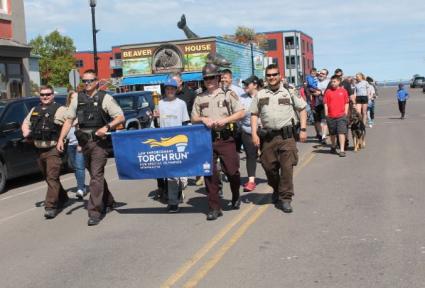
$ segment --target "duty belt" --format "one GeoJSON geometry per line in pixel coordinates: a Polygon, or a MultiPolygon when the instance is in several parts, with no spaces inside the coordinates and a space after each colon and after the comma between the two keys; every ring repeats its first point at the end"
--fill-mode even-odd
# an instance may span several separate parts
{"type": "Polygon", "coordinates": [[[213,142],[217,140],[228,140],[231,136],[232,138],[232,132],[228,129],[224,129],[219,131],[212,130],[212,136],[213,142]]]}
{"type": "Polygon", "coordinates": [[[271,140],[276,137],[281,136],[284,140],[287,139],[291,138],[294,136],[293,131],[293,126],[286,126],[278,130],[269,129],[265,129],[267,130],[266,137],[265,135],[266,140],[271,140]]]}

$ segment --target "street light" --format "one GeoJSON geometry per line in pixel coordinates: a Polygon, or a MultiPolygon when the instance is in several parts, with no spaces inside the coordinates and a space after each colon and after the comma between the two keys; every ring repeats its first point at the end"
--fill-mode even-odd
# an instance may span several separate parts
{"type": "Polygon", "coordinates": [[[91,8],[92,20],[92,24],[93,44],[93,51],[94,69],[97,75],[98,73],[98,66],[97,47],[97,43],[96,34],[100,31],[96,29],[95,16],[95,14],[96,0],[89,0],[89,4],[91,8]]]}

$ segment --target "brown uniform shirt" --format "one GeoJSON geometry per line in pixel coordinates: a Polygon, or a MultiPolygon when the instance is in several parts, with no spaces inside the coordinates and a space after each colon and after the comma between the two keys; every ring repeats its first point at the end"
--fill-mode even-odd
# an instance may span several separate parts
{"type": "Polygon", "coordinates": [[[278,130],[285,126],[292,125],[292,118],[296,123],[298,120],[295,114],[293,104],[297,110],[303,110],[307,105],[304,99],[301,98],[297,90],[291,88],[287,89],[281,84],[277,91],[273,91],[266,87],[258,92],[258,94],[253,98],[250,109],[250,113],[257,115],[261,120],[262,126],[269,129],[278,130]]]}
{"type": "Polygon", "coordinates": [[[205,92],[197,96],[195,100],[192,112],[192,116],[207,117],[213,120],[219,120],[229,116],[244,109],[244,108],[240,101],[238,96],[234,92],[229,90],[225,93],[220,87],[212,93],[205,92]]]}
{"type": "MultiPolygon", "coordinates": [[[[102,108],[111,118],[115,118],[116,117],[124,114],[121,108],[112,96],[108,94],[105,94],[102,104],[102,108]]],[[[69,106],[66,112],[65,117],[68,119],[74,119],[78,116],[76,115],[78,104],[78,97],[73,97],[69,106]]]]}
{"type": "MultiPolygon", "coordinates": [[[[65,116],[66,110],[67,110],[65,106],[60,106],[57,110],[54,117],[54,123],[58,125],[63,125],[66,119],[65,116]]],[[[46,141],[34,140],[34,145],[38,148],[49,148],[55,146],[57,143],[57,141],[46,141]]],[[[31,127],[31,124],[30,119],[35,107],[33,107],[30,111],[28,115],[26,117],[23,122],[24,123],[30,127],[31,127]]]]}

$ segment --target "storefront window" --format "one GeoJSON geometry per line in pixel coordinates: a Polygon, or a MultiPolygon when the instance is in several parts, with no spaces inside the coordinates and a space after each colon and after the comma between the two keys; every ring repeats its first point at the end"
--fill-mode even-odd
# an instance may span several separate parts
{"type": "Polygon", "coordinates": [[[8,63],[7,66],[8,74],[11,75],[15,75],[20,76],[21,74],[21,65],[17,63],[8,63]]]}
{"type": "Polygon", "coordinates": [[[6,66],[4,63],[0,63],[0,98],[3,99],[7,98],[7,88],[6,71],[6,66]]]}

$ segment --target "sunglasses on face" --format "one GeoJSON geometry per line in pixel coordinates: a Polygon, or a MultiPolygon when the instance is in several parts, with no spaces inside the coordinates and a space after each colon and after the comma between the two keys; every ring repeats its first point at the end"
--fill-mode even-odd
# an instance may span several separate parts
{"type": "Polygon", "coordinates": [[[206,81],[210,81],[215,79],[217,77],[213,76],[207,76],[209,77],[204,77],[203,80],[206,81]]]}
{"type": "Polygon", "coordinates": [[[48,97],[52,95],[54,93],[40,93],[40,95],[38,96],[43,97],[48,97]]]}
{"type": "Polygon", "coordinates": [[[92,79],[84,79],[81,81],[85,84],[90,84],[96,81],[96,78],[92,79]]]}
{"type": "Polygon", "coordinates": [[[273,73],[271,74],[266,74],[267,79],[268,78],[275,77],[279,75],[279,73],[273,73]]]}

